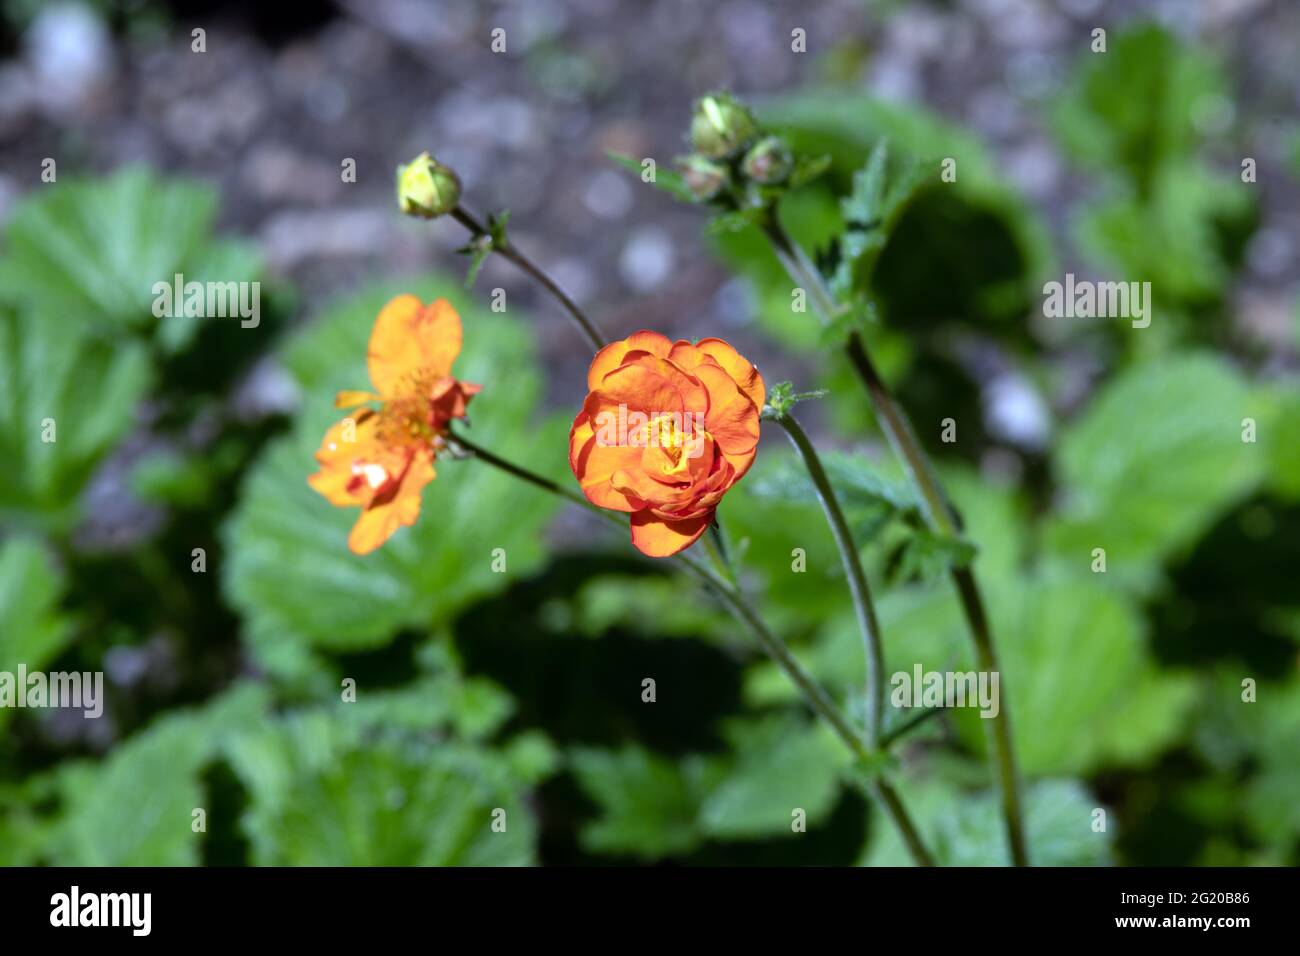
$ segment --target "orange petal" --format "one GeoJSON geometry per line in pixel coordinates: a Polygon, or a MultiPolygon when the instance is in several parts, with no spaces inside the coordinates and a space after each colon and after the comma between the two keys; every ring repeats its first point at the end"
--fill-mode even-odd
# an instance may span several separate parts
{"type": "Polygon", "coordinates": [[[386,450],[377,442],[375,434],[377,417],[367,409],[358,415],[338,421],[327,431],[315,456],[322,469],[308,478],[309,485],[335,506],[353,506],[366,503],[370,496],[368,491],[355,489],[353,482],[355,475],[353,464],[358,461],[376,461],[386,456],[386,450]]]}
{"type": "Polygon", "coordinates": [[[570,432],[570,465],[584,494],[593,504],[607,509],[624,512],[633,512],[645,507],[645,502],[633,499],[613,488],[609,479],[616,471],[635,466],[642,452],[640,448],[600,444],[585,412],[580,412],[570,432]]]}
{"type": "Polygon", "coordinates": [[[337,392],[335,400],[335,407],[340,409],[355,408],[371,401],[379,400],[380,396],[368,391],[356,390],[346,390],[337,392]]]}
{"type": "Polygon", "coordinates": [[[766,393],[764,380],[757,369],[728,343],[719,338],[704,338],[693,346],[702,353],[711,357],[726,371],[739,387],[761,411],[765,403],[766,393]]]}
{"type": "Polygon", "coordinates": [[[722,498],[734,482],[734,471],[728,462],[723,461],[723,468],[706,482],[698,484],[691,489],[691,495],[688,501],[663,506],[651,505],[647,511],[665,521],[678,522],[706,515],[712,515],[722,498]]]}
{"type": "Polygon", "coordinates": [[[607,374],[620,366],[629,351],[642,350],[660,357],[667,357],[673,344],[661,334],[646,330],[642,330],[621,341],[613,343],[601,349],[592,360],[588,375],[588,383],[589,391],[596,391],[607,374]]]}
{"type": "Polygon", "coordinates": [[[726,371],[711,363],[703,363],[693,370],[709,392],[709,406],[705,419],[706,428],[726,457],[740,470],[737,460],[747,455],[751,458],[759,437],[759,410],[726,371]]]}
{"type": "Polygon", "coordinates": [[[740,479],[750,468],[757,455],[757,444],[747,452],[728,454],[724,452],[723,456],[734,472],[732,479],[732,483],[740,479]]]}
{"type": "Polygon", "coordinates": [[[726,492],[731,488],[739,476],[733,464],[724,458],[719,463],[718,469],[705,481],[697,484],[694,489],[696,496],[693,501],[689,512],[680,509],[673,515],[661,514],[661,517],[672,519],[682,519],[695,516],[703,512],[712,512],[717,506],[726,492]]]}
{"type": "Polygon", "coordinates": [[[700,352],[695,345],[686,340],[678,340],[673,346],[667,358],[686,371],[691,371],[699,365],[705,354],[700,352]]]}
{"type": "Polygon", "coordinates": [[[712,512],[690,519],[671,521],[663,519],[647,511],[638,511],[631,516],[631,536],[633,545],[644,554],[653,557],[668,557],[681,551],[693,544],[707,529],[713,517],[712,512]]]}
{"type": "Polygon", "coordinates": [[[385,305],[377,318],[371,334],[368,352],[369,373],[374,386],[385,398],[412,392],[419,378],[440,378],[450,375],[452,364],[461,351],[462,333],[460,318],[446,299],[439,299],[425,307],[415,295],[399,295],[385,305]]]}
{"type": "Polygon", "coordinates": [[[689,506],[693,497],[693,491],[689,485],[673,485],[658,481],[639,468],[632,469],[619,469],[610,476],[610,485],[617,491],[627,496],[630,500],[643,502],[642,508],[647,506],[669,511],[678,510],[689,506]]]}
{"type": "Polygon", "coordinates": [[[436,477],[431,454],[423,452],[414,455],[395,490],[382,500],[377,500],[363,510],[349,535],[348,546],[355,554],[367,554],[380,546],[401,527],[414,524],[419,515],[422,489],[436,477]]]}
{"type": "MultiPolygon", "coordinates": [[[[646,354],[642,360],[647,363],[660,363],[660,367],[635,362],[618,368],[606,375],[599,390],[591,393],[584,403],[584,409],[598,428],[609,422],[617,422],[633,411],[647,416],[653,413],[681,414],[685,410],[683,396],[677,385],[687,377],[669,363],[646,354]]],[[[695,388],[703,388],[696,383],[695,388]]]]}
{"type": "MultiPolygon", "coordinates": [[[[708,392],[695,374],[686,371],[670,360],[641,351],[628,352],[621,369],[617,370],[618,374],[631,367],[640,367],[654,372],[672,384],[681,396],[684,411],[704,411],[708,404],[708,392]]],[[[662,407],[646,408],[657,413],[671,412],[676,409],[662,407]]],[[[617,374],[611,373],[606,379],[606,386],[602,386],[602,391],[617,378],[617,374]]]]}

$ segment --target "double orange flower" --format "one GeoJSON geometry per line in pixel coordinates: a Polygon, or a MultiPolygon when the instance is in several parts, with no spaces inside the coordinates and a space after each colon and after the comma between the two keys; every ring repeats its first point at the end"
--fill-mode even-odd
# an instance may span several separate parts
{"type": "MultiPolygon", "coordinates": [[[[720,338],[674,342],[657,333],[643,330],[596,353],[588,373],[589,393],[570,431],[570,464],[585,496],[599,507],[630,514],[632,543],[647,556],[673,555],[695,542],[706,530],[723,495],[746,473],[755,458],[765,386],[755,367],[720,338]]],[[[368,366],[375,392],[345,391],[337,395],[336,407],[361,409],[330,428],[315,456],[321,468],[308,483],[335,506],[359,506],[362,511],[348,539],[350,550],[363,555],[382,545],[400,526],[413,524],[419,515],[421,489],[435,478],[434,458],[444,446],[450,421],[464,417],[468,401],[481,387],[456,380],[451,371],[463,343],[460,318],[445,299],[424,306],[415,296],[402,295],[387,304],[377,318],[369,343],[368,366]]]]}
{"type": "Polygon", "coordinates": [[[756,368],[723,340],[711,337],[694,344],[681,340],[675,343],[656,332],[642,331],[597,352],[588,372],[589,393],[570,432],[570,464],[587,499],[601,507],[630,514],[632,543],[645,554],[656,557],[670,556],[693,544],[708,528],[720,499],[750,468],[756,453],[765,386],[756,368]]]}

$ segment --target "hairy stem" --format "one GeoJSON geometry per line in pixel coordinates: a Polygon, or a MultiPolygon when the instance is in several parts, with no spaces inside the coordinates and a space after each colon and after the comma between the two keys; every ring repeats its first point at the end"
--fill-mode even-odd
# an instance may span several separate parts
{"type": "Polygon", "coordinates": [[[883,652],[879,626],[866,577],[857,547],[819,455],[802,428],[792,415],[787,412],[774,414],[774,419],[787,433],[803,461],[812,480],[839,551],[853,600],[858,625],[864,645],[866,661],[867,743],[872,749],[878,747],[883,719],[884,673],[883,652]]]}
{"type": "MultiPolygon", "coordinates": [[[[919,495],[925,516],[932,529],[944,534],[956,534],[960,528],[956,517],[906,414],[876,370],[858,330],[852,330],[848,334],[844,351],[868,394],[887,439],[907,471],[919,495]]],[[[1018,866],[1030,865],[1023,825],[1023,813],[1007,705],[1004,698],[998,716],[987,721],[990,749],[996,765],[1005,829],[1013,863],[1018,866]]],[[[824,322],[831,323],[843,312],[819,272],[800,247],[789,238],[773,213],[762,228],[791,279],[805,289],[824,322]]],[[[971,635],[980,669],[989,672],[998,670],[999,665],[981,594],[970,566],[954,568],[951,573],[971,635]]]]}
{"type": "MultiPolygon", "coordinates": [[[[694,556],[683,552],[676,557],[717,595],[729,612],[750,630],[761,647],[796,686],[805,702],[836,734],[860,763],[868,767],[880,757],[880,751],[865,743],[855,728],[826,692],[803,668],[782,641],[771,632],[740,591],[724,577],[694,556]]],[[[621,528],[624,524],[616,515],[593,505],[581,495],[547,478],[506,460],[464,438],[458,432],[448,435],[448,442],[456,450],[500,469],[538,488],[558,495],[600,516],[621,528]]],[[[877,772],[868,786],[892,820],[915,863],[920,866],[933,866],[934,862],[899,796],[890,783],[877,772]]]]}
{"type": "MultiPolygon", "coordinates": [[[[552,278],[507,240],[492,245],[492,250],[510,261],[540,284],[562,305],[594,350],[599,351],[607,342],[593,322],[583,311],[552,278]]],[[[480,220],[462,206],[458,206],[450,212],[452,217],[468,229],[475,238],[490,237],[490,232],[480,220]]]]}

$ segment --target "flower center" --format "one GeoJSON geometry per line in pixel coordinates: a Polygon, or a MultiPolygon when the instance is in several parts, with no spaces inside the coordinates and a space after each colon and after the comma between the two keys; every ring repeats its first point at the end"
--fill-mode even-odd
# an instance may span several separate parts
{"type": "Polygon", "coordinates": [[[428,401],[415,396],[386,400],[378,413],[376,436],[381,443],[392,448],[431,444],[436,435],[432,425],[431,409],[428,401]]]}
{"type": "Polygon", "coordinates": [[[685,441],[685,434],[675,416],[668,414],[662,414],[649,423],[649,442],[656,443],[675,468],[680,465],[685,441]]]}
{"type": "Polygon", "coordinates": [[[377,435],[380,440],[391,447],[407,447],[413,445],[430,445],[442,431],[433,427],[434,418],[431,403],[431,398],[436,378],[429,370],[416,370],[402,377],[393,390],[393,397],[384,402],[379,412],[377,435]]]}

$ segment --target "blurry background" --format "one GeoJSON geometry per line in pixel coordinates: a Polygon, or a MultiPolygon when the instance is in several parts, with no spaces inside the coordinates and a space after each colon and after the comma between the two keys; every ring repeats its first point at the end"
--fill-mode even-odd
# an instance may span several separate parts
{"type": "MultiPolygon", "coordinates": [[[[393,168],[426,148],[459,171],[471,210],[511,210],[511,234],[614,336],[648,326],[680,337],[727,336],[774,381],[832,390],[801,414],[832,455],[880,593],[889,671],[971,667],[947,581],[903,540],[865,474],[898,479],[855,382],[790,302],[790,285],[753,233],[705,231],[705,216],[615,168],[606,149],[670,163],[683,144],[693,96],[732,87],[805,151],[833,156],[831,173],[786,202],[785,221],[812,248],[843,227],[837,203],[873,144],[887,137],[893,157],[957,158],[958,182],[925,192],[890,237],[870,291],[878,310],[869,340],[963,509],[996,627],[1039,863],[1296,864],[1300,842],[1300,590],[1300,402],[1297,317],[1300,7],[1282,0],[717,3],[558,2],[5,2],[0,30],[0,670],[104,670],[106,713],[0,709],[0,862],[7,864],[890,863],[904,856],[847,777],[838,745],[808,719],[783,679],[708,601],[583,515],[472,464],[441,464],[418,524],[363,561],[343,545],[353,514],[334,510],[305,486],[336,388],[365,386],[364,343],[379,305],[399,290],[451,297],[466,319],[460,377],[487,385],[472,407],[476,439],[557,478],[568,478],[564,438],[590,357],[555,306],[506,264],[492,260],[467,292],[458,225],[402,220],[393,203],[393,168]],[[1154,322],[1043,319],[1042,283],[1076,277],[1152,282],[1154,322]],[[151,286],[179,271],[189,280],[260,280],[262,321],[154,319],[151,286]],[[504,315],[484,307],[495,287],[509,296],[504,315]],[[488,831],[492,809],[507,809],[507,833],[488,831]],[[791,809],[806,810],[808,833],[791,833],[791,809]],[[357,681],[357,703],[340,702],[342,679],[357,681]],[[938,441],[946,417],[957,421],[957,443],[938,441]],[[507,573],[492,573],[492,549],[506,549],[507,573]],[[807,53],[791,52],[792,29],[806,30],[807,53]],[[506,29],[506,53],[488,49],[495,27],[506,29]]],[[[860,709],[861,653],[834,546],[778,435],[767,435],[758,465],[722,509],[749,586],[771,621],[837,696],[860,709]],[[791,549],[807,550],[807,573],[791,573],[791,549]]],[[[904,749],[903,791],[945,863],[1004,862],[978,718],[965,710],[927,723],[904,749]]]]}

